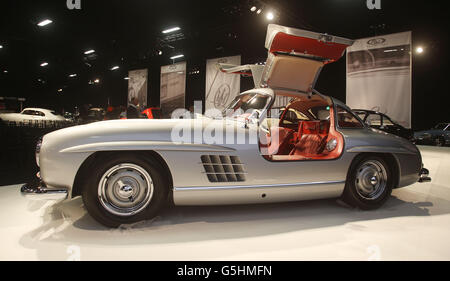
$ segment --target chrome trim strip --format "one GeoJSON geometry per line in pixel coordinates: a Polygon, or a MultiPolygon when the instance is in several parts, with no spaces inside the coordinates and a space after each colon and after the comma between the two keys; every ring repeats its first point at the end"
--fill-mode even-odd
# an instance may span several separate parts
{"type": "Polygon", "coordinates": [[[345,183],[345,179],[344,181],[339,181],[317,182],[301,183],[283,184],[279,184],[257,185],[251,186],[245,185],[225,186],[193,187],[173,187],[174,191],[196,190],[213,190],[220,189],[218,190],[229,189],[242,189],[263,188],[270,188],[291,187],[305,186],[312,185],[321,185],[336,184],[340,184],[345,183]]]}
{"type": "Polygon", "coordinates": [[[102,151],[143,150],[153,150],[155,149],[161,151],[190,151],[213,152],[232,152],[236,150],[233,148],[216,145],[202,144],[182,143],[163,141],[115,141],[113,142],[104,142],[85,144],[62,149],[59,153],[82,153],[102,151]]]}
{"type": "Polygon", "coordinates": [[[378,153],[389,153],[410,154],[417,154],[417,152],[415,151],[409,150],[403,147],[393,147],[387,146],[389,147],[369,146],[356,146],[346,150],[346,152],[351,153],[369,152],[378,153]]]}

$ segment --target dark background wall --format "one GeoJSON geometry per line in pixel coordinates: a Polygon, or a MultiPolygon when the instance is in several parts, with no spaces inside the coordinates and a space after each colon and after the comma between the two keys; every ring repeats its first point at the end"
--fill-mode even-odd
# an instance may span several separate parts
{"type": "MultiPolygon", "coordinates": [[[[305,1],[251,1],[241,0],[205,1],[196,0],[174,1],[128,1],[112,0],[82,1],[82,11],[68,10],[65,5],[66,0],[40,1],[15,0],[2,3],[0,14],[0,44],[5,46],[0,51],[0,96],[27,97],[26,106],[38,106],[61,110],[72,110],[74,106],[89,104],[106,107],[108,98],[112,105],[125,105],[127,97],[127,81],[123,79],[131,69],[149,68],[149,104],[155,106],[159,105],[160,66],[171,63],[170,56],[177,53],[183,53],[188,64],[188,73],[198,69],[200,74],[187,74],[186,107],[190,106],[194,100],[203,100],[205,91],[205,65],[208,58],[242,54],[242,63],[252,63],[264,61],[267,55],[264,45],[265,34],[268,23],[263,14],[269,9],[276,11],[275,23],[342,36],[354,39],[409,30],[413,31],[413,48],[422,44],[425,48],[423,55],[413,55],[413,97],[412,120],[414,129],[428,128],[438,122],[450,121],[447,108],[449,98],[446,87],[448,58],[447,8],[430,1],[382,0],[382,10],[368,10],[365,0],[333,1],[329,0],[305,1]],[[161,30],[174,25],[182,27],[183,39],[167,43],[161,36],[161,30]],[[47,16],[55,22],[46,28],[37,28],[36,23],[47,16]],[[87,58],[82,53],[90,47],[96,50],[96,58],[87,58]],[[249,10],[252,5],[265,8],[259,16],[249,10]],[[100,85],[88,85],[88,81],[97,78],[101,80],[100,85]],[[49,66],[45,68],[39,66],[42,61],[49,61],[49,66]],[[66,77],[71,73],[78,73],[76,80],[66,77]],[[121,65],[118,71],[108,70],[114,65],[121,65]],[[163,55],[157,56],[157,50],[163,50],[163,55]]],[[[323,71],[317,85],[319,91],[345,101],[345,58],[328,66],[323,71]]],[[[242,78],[241,91],[252,87],[252,79],[242,78]]]]}

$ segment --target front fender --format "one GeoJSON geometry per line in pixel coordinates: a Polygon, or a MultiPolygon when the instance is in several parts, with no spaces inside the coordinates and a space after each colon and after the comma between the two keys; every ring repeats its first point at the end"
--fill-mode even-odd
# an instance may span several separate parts
{"type": "Polygon", "coordinates": [[[110,142],[105,142],[93,143],[78,145],[62,149],[59,153],[84,153],[106,151],[139,151],[143,150],[164,151],[194,151],[217,152],[226,152],[235,151],[235,149],[217,145],[189,143],[179,143],[160,141],[114,141],[110,142]]]}

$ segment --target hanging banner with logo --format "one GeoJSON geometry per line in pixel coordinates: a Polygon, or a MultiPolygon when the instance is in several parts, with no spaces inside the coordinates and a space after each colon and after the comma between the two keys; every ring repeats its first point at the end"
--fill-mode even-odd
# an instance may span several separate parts
{"type": "Polygon", "coordinates": [[[412,64],[411,51],[411,32],[405,32],[356,40],[354,45],[347,49],[347,82],[346,103],[353,109],[367,109],[381,112],[386,114],[403,126],[411,128],[411,68],[412,64]]]}
{"type": "Polygon", "coordinates": [[[171,115],[174,110],[182,108],[185,108],[185,98],[186,76],[186,62],[178,63],[161,67],[160,99],[161,114],[163,118],[171,118],[171,115]]]}
{"type": "Polygon", "coordinates": [[[205,110],[214,109],[223,110],[240,92],[240,75],[232,75],[224,73],[219,70],[218,64],[220,63],[237,65],[241,65],[241,55],[236,56],[226,57],[207,60],[206,69],[206,82],[205,105],[205,110]]]}
{"type": "Polygon", "coordinates": [[[129,71],[128,90],[128,102],[127,106],[131,103],[132,98],[136,97],[139,101],[139,105],[142,109],[147,107],[147,98],[148,76],[148,69],[142,69],[138,70],[129,71]]]}

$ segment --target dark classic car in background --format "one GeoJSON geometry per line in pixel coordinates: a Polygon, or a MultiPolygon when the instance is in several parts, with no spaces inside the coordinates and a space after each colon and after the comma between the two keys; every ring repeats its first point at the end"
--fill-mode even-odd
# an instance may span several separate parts
{"type": "Polygon", "coordinates": [[[433,128],[429,130],[420,131],[414,133],[414,137],[413,141],[417,144],[430,144],[438,146],[450,145],[450,123],[439,123],[433,128]]]}
{"type": "Polygon", "coordinates": [[[367,124],[371,127],[377,129],[402,137],[409,140],[412,140],[414,136],[414,133],[412,129],[408,129],[394,121],[388,116],[382,113],[370,110],[358,109],[353,109],[353,113],[354,112],[367,124]]]}

